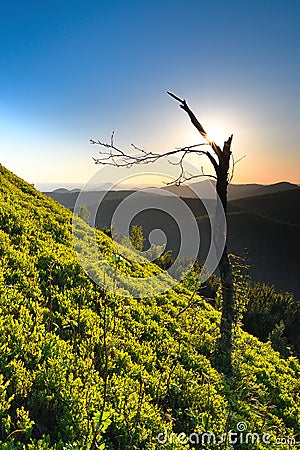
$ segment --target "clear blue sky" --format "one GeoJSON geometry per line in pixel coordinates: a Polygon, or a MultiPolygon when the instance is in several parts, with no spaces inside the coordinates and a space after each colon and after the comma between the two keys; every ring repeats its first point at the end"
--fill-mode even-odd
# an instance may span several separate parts
{"type": "Polygon", "coordinates": [[[21,1],[11,0],[0,4],[0,162],[26,180],[38,184],[50,182],[57,183],[85,182],[98,169],[91,160],[97,149],[89,145],[89,138],[109,139],[111,130],[115,128],[118,144],[125,147],[132,142],[147,149],[161,151],[196,141],[197,137],[187,118],[174,101],[166,95],[167,89],[186,99],[205,127],[214,134],[216,129],[225,139],[233,132],[235,157],[248,155],[237,167],[234,182],[273,182],[284,180],[300,183],[300,125],[300,2],[296,0],[225,0],[120,1],[21,1]]]}

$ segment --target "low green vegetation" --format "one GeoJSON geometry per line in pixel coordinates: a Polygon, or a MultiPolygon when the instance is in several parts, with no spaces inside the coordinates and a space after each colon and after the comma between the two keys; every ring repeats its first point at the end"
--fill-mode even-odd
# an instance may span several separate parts
{"type": "MultiPolygon", "coordinates": [[[[0,166],[0,347],[0,449],[11,449],[127,449],[250,448],[254,449],[277,448],[276,439],[281,440],[280,448],[296,448],[300,439],[300,366],[296,357],[282,358],[269,342],[262,342],[244,331],[238,322],[234,330],[233,373],[230,379],[213,368],[212,357],[219,334],[220,312],[193,291],[193,282],[188,280],[163,294],[137,299],[108,294],[88,278],[78,262],[72,239],[72,213],[0,166]],[[237,432],[233,437],[238,443],[228,443],[230,430],[237,432]],[[255,434],[250,443],[246,443],[246,432],[255,434]],[[228,436],[221,445],[217,444],[223,435],[228,436]]],[[[161,271],[157,265],[137,263],[133,266],[125,261],[118,270],[148,275],[161,271]]],[[[97,230],[97,241],[108,258],[115,254],[111,238],[97,230]]],[[[82,227],[89,227],[83,220],[82,227]]]]}
{"type": "MultiPolygon", "coordinates": [[[[270,341],[275,350],[279,351],[283,357],[294,356],[300,357],[300,302],[296,300],[293,294],[286,292],[276,292],[274,286],[262,283],[258,283],[252,284],[248,274],[249,267],[245,263],[245,259],[235,257],[233,263],[234,270],[237,302],[236,306],[237,314],[237,321],[240,320],[244,330],[257,337],[264,342],[270,341]]],[[[216,309],[220,310],[220,297],[221,285],[219,277],[212,276],[199,291],[216,309]]],[[[186,279],[185,284],[188,280],[190,286],[194,284],[200,269],[196,266],[186,279]]]]}

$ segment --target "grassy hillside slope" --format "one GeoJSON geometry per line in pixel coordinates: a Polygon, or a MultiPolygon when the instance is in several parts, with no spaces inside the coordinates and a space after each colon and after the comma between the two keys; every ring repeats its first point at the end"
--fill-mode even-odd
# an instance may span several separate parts
{"type": "MultiPolygon", "coordinates": [[[[219,333],[219,313],[200,297],[191,297],[191,292],[181,285],[164,294],[139,300],[105,293],[88,279],[79,264],[73,246],[71,228],[72,216],[70,212],[0,166],[0,387],[0,431],[1,449],[152,449],[201,448],[201,444],[183,443],[182,432],[204,440],[206,448],[232,448],[232,444],[225,442],[220,446],[213,442],[213,434],[203,436],[202,432],[215,433],[217,439],[231,430],[238,430],[239,444],[233,444],[236,449],[250,448],[240,424],[245,423],[249,432],[256,432],[262,441],[264,432],[270,434],[268,448],[276,448],[275,439],[291,438],[299,442],[300,424],[300,365],[295,358],[281,359],[268,343],[262,343],[235,326],[233,364],[234,372],[230,380],[211,365],[212,356],[219,333]]],[[[109,256],[113,250],[112,241],[101,232],[97,232],[98,240],[109,256]]],[[[157,272],[157,267],[150,264],[146,267],[135,262],[134,269],[147,274],[157,272]]],[[[267,445],[255,439],[251,449],[264,449],[267,445]]],[[[297,444],[283,443],[280,448],[297,448],[297,444]]],[[[130,265],[120,269],[131,271],[130,265]]]]}

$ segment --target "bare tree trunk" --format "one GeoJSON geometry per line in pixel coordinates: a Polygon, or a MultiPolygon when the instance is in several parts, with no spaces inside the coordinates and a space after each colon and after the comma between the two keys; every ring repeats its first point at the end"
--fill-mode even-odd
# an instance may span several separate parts
{"type": "MultiPolygon", "coordinates": [[[[232,328],[234,320],[234,291],[232,270],[228,255],[227,246],[227,241],[226,243],[219,264],[222,292],[222,311],[220,329],[220,337],[216,347],[215,356],[215,361],[219,369],[230,376],[232,367],[231,361],[232,345],[232,328]]],[[[216,190],[221,202],[226,217],[227,219],[227,198],[228,176],[230,158],[231,150],[230,151],[232,136],[224,143],[223,151],[220,153],[219,162],[219,166],[217,172],[217,177],[216,190]]]]}

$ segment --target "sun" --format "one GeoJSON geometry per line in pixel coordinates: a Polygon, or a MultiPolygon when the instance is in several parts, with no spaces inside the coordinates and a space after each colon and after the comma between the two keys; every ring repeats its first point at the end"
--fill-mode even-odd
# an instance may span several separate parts
{"type": "Polygon", "coordinates": [[[207,130],[207,137],[209,141],[211,141],[215,142],[218,146],[222,147],[224,143],[224,141],[229,137],[227,136],[226,138],[226,133],[222,128],[212,127],[207,127],[206,132],[207,130]]]}
{"type": "MultiPolygon", "coordinates": [[[[229,135],[228,136],[228,131],[224,130],[226,129],[221,127],[205,127],[205,129],[207,133],[207,139],[216,143],[218,146],[223,147],[224,142],[228,139],[229,135]]],[[[190,134],[191,138],[190,137],[191,141],[199,141],[199,132],[196,130],[192,130],[190,134]]]]}

